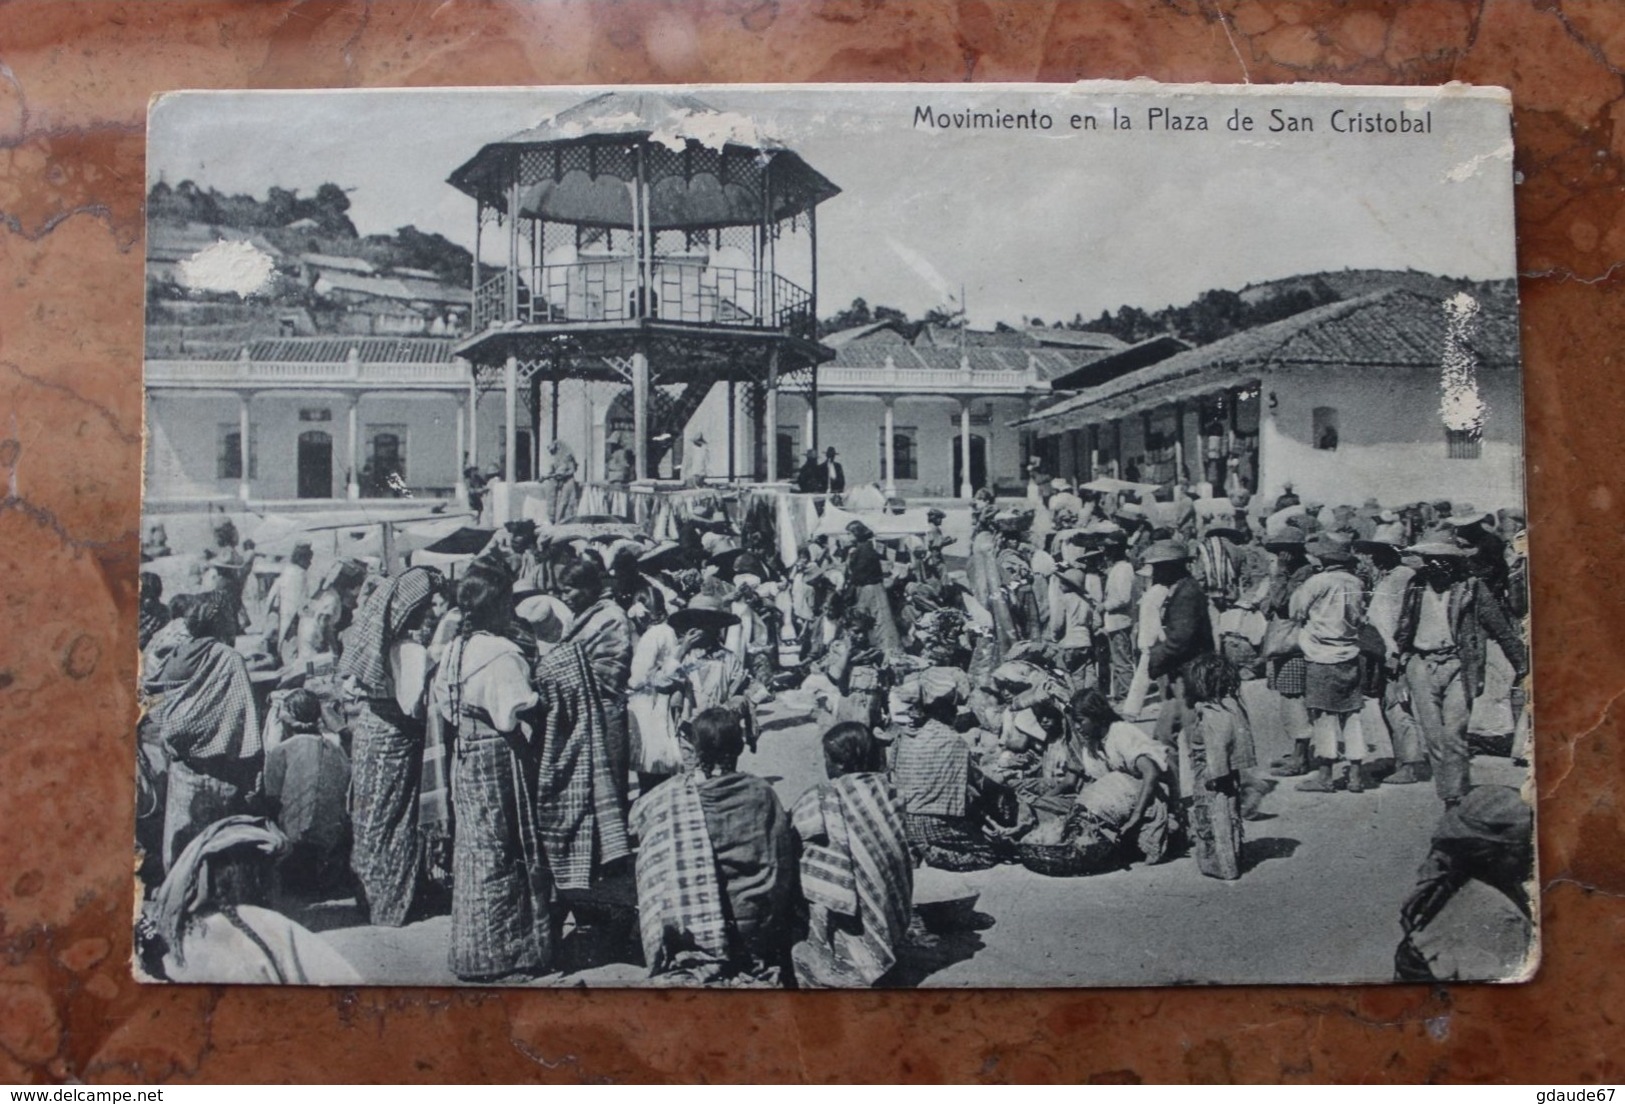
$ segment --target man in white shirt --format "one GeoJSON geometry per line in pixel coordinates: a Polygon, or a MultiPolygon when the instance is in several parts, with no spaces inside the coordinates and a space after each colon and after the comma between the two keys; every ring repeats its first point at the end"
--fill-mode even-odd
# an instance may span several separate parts
{"type": "Polygon", "coordinates": [[[1311,792],[1333,792],[1333,769],[1339,757],[1339,744],[1348,762],[1348,791],[1363,792],[1365,747],[1360,718],[1363,702],[1358,631],[1364,619],[1364,587],[1352,570],[1355,559],[1349,540],[1327,533],[1318,535],[1305,549],[1321,569],[1294,592],[1290,601],[1290,614],[1300,625],[1298,642],[1307,664],[1304,701],[1311,718],[1317,774],[1299,783],[1298,789],[1311,792]]]}
{"type": "Polygon", "coordinates": [[[1104,552],[1109,563],[1104,582],[1102,630],[1105,634],[1110,666],[1110,699],[1120,703],[1127,695],[1135,673],[1136,661],[1133,632],[1135,621],[1135,569],[1128,557],[1125,536],[1113,534],[1105,543],[1104,552]]]}
{"type": "Polygon", "coordinates": [[[295,619],[307,599],[307,585],[308,569],[313,559],[312,547],[309,542],[299,541],[293,548],[288,566],[280,573],[268,599],[264,642],[265,651],[274,656],[280,654],[282,643],[291,636],[295,619]]]}

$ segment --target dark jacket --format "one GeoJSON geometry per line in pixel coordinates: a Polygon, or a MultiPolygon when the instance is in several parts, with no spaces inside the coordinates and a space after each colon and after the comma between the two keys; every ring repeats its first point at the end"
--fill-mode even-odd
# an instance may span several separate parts
{"type": "Polygon", "coordinates": [[[1150,677],[1156,678],[1175,673],[1186,661],[1213,648],[1207,599],[1197,581],[1187,575],[1174,584],[1162,608],[1163,640],[1151,647],[1148,669],[1150,677]]]}
{"type": "Polygon", "coordinates": [[[811,494],[826,493],[828,489],[826,483],[824,464],[815,458],[804,462],[797,473],[796,482],[798,491],[811,494]]]}
{"type": "Polygon", "coordinates": [[[827,461],[821,466],[828,469],[827,487],[823,488],[830,494],[840,494],[844,492],[846,486],[843,466],[837,461],[827,461]]]}
{"type": "MultiPolygon", "coordinates": [[[[1483,581],[1474,577],[1452,583],[1449,592],[1448,608],[1468,701],[1473,701],[1481,694],[1484,682],[1487,650],[1486,633],[1500,645],[1520,680],[1528,673],[1528,654],[1520,633],[1483,581]]],[[[1428,585],[1418,577],[1407,588],[1394,638],[1401,652],[1409,652],[1415,638],[1423,589],[1428,585]]]]}

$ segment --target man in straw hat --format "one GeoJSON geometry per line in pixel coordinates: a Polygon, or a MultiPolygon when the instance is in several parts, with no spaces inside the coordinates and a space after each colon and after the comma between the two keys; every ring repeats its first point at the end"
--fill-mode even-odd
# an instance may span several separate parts
{"type": "Polygon", "coordinates": [[[1395,514],[1386,511],[1376,514],[1370,539],[1356,539],[1352,545],[1368,588],[1366,619],[1383,642],[1385,655],[1381,694],[1381,711],[1392,740],[1396,769],[1382,780],[1385,785],[1415,784],[1431,779],[1422,735],[1403,692],[1400,651],[1395,637],[1405,596],[1416,571],[1401,560],[1402,526],[1395,514]]]}
{"type": "MultiPolygon", "coordinates": [[[[1095,684],[1094,637],[1100,622],[1099,612],[1103,596],[1098,575],[1090,576],[1082,565],[1067,567],[1055,574],[1056,603],[1051,612],[1051,630],[1063,668],[1073,676],[1079,688],[1095,684]]],[[[1090,549],[1085,554],[1088,560],[1099,560],[1103,553],[1098,549],[1090,549]]]]}
{"type": "Polygon", "coordinates": [[[1484,581],[1474,576],[1466,563],[1472,551],[1457,538],[1454,527],[1444,525],[1407,550],[1422,559],[1422,566],[1408,587],[1395,634],[1396,644],[1405,658],[1405,680],[1413,711],[1424,735],[1438,793],[1449,807],[1462,799],[1470,787],[1467,730],[1473,704],[1483,691],[1489,638],[1499,644],[1514,670],[1515,680],[1521,682],[1528,670],[1528,654],[1520,634],[1484,581]]]}
{"type": "Polygon", "coordinates": [[[1333,792],[1336,787],[1333,772],[1341,749],[1348,762],[1347,791],[1364,792],[1363,768],[1366,746],[1360,718],[1363,702],[1358,631],[1364,616],[1363,586],[1353,571],[1355,557],[1348,539],[1334,532],[1322,532],[1305,549],[1318,565],[1318,572],[1295,591],[1290,602],[1290,615],[1301,624],[1298,639],[1306,663],[1304,700],[1310,716],[1317,774],[1299,783],[1297,789],[1312,792],[1333,792]]]}
{"type": "Polygon", "coordinates": [[[1213,650],[1213,639],[1206,598],[1200,586],[1189,574],[1190,551],[1183,541],[1176,539],[1154,541],[1142,558],[1142,563],[1150,567],[1152,585],[1168,586],[1168,594],[1161,607],[1162,638],[1150,648],[1148,672],[1151,679],[1164,679],[1176,672],[1186,661],[1203,652],[1213,650]]]}
{"type": "Polygon", "coordinates": [[[1136,666],[1134,640],[1135,568],[1129,557],[1127,535],[1123,530],[1103,536],[1102,552],[1107,563],[1102,604],[1102,630],[1105,640],[1104,652],[1109,658],[1109,698],[1120,704],[1129,692],[1136,666]]]}

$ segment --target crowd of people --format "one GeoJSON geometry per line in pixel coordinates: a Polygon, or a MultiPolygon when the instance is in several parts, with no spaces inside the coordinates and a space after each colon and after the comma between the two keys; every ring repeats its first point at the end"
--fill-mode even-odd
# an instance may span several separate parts
{"type": "MultiPolygon", "coordinates": [[[[1432,783],[1458,848],[1501,874],[1475,882],[1529,917],[1510,873],[1528,860],[1527,827],[1495,787],[1473,786],[1468,745],[1474,718],[1500,711],[1526,759],[1523,518],[1451,502],[1324,507],[1285,493],[1262,510],[1243,493],[1212,499],[1169,486],[1152,493],[1045,479],[1014,506],[977,493],[966,539],[947,536],[942,508],[905,533],[900,503],[803,542],[792,562],[721,493],[689,492],[675,541],[614,527],[564,540],[530,522],[510,523],[454,574],[336,559],[313,581],[311,547],[295,546],[263,600],[250,590],[254,553],[224,524],[183,594],[165,600],[157,575],[142,575],[144,868],[143,961],[156,977],[351,982],[355,973],[321,938],[273,908],[277,893],[352,894],[371,925],[395,926],[450,911],[449,969],[467,982],[520,982],[556,971],[566,932],[598,931],[639,951],[651,977],[713,985],[865,986],[885,983],[907,945],[931,940],[912,905],[914,871],[1020,864],[1044,876],[1076,876],[1188,858],[1210,878],[1245,877],[1244,832],[1282,781],[1341,802],[1376,787],[1432,783]],[[826,779],[788,803],[740,763],[767,736],[760,714],[774,700],[818,721],[826,779]]],[[[1407,908],[1403,976],[1450,969],[1449,939],[1424,933],[1470,877],[1430,858],[1423,901],[1407,908]]],[[[805,477],[826,490],[839,465],[809,453],[805,477]]]]}

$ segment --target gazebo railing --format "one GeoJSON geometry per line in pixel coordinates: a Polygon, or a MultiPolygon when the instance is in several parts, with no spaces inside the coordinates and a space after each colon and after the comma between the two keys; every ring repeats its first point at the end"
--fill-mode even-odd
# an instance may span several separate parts
{"type": "Polygon", "coordinates": [[[782,276],[757,270],[711,266],[691,260],[656,260],[652,266],[649,303],[642,303],[638,267],[629,257],[558,265],[529,266],[519,269],[517,288],[511,284],[514,274],[505,271],[480,286],[474,299],[474,332],[481,332],[493,323],[628,322],[641,318],[729,327],[786,331],[810,337],[814,331],[811,294],[782,276]]]}

